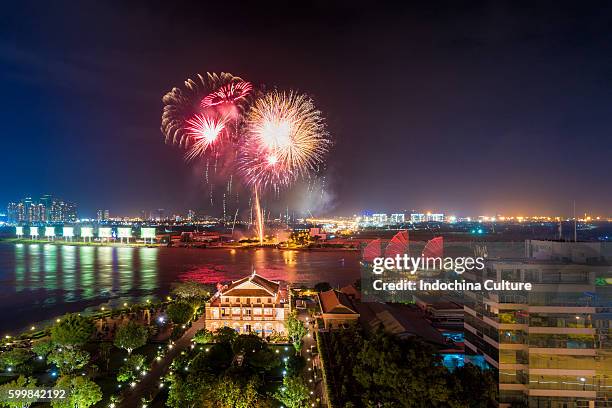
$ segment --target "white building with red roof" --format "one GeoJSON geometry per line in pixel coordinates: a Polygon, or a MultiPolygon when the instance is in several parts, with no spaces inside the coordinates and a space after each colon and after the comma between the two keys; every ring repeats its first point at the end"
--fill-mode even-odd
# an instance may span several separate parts
{"type": "Polygon", "coordinates": [[[252,274],[223,287],[206,305],[206,328],[212,332],[224,326],[233,328],[239,333],[253,333],[264,336],[268,336],[275,333],[286,334],[286,321],[291,311],[291,304],[287,287],[283,282],[269,280],[254,272],[252,274]]]}

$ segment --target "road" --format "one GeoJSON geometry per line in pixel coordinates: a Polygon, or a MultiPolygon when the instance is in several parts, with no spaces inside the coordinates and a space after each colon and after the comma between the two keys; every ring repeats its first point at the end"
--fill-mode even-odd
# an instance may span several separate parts
{"type": "Polygon", "coordinates": [[[159,386],[160,380],[166,373],[174,358],[178,356],[180,352],[188,349],[191,344],[191,340],[196,332],[201,329],[205,328],[205,313],[200,318],[194,322],[190,328],[175,342],[172,348],[164,355],[160,361],[154,360],[149,371],[147,373],[136,386],[123,392],[122,396],[122,400],[117,407],[126,408],[142,408],[142,397],[146,397],[148,400],[152,401],[160,390],[159,386]]]}
{"type": "Polygon", "coordinates": [[[303,339],[303,346],[301,354],[307,362],[304,374],[307,384],[313,393],[310,403],[314,402],[316,407],[325,407],[327,406],[324,395],[322,382],[320,362],[317,351],[315,322],[310,317],[307,310],[302,309],[298,309],[298,317],[306,326],[308,331],[306,336],[303,339]],[[310,352],[311,348],[315,351],[314,355],[310,352]]]}

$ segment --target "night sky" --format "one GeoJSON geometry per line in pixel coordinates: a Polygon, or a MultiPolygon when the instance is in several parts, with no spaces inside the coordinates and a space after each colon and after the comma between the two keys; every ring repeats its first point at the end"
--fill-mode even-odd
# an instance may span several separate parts
{"type": "MultiPolygon", "coordinates": [[[[454,2],[402,7],[376,2],[302,2],[253,2],[250,6],[226,0],[211,6],[201,2],[52,2],[34,1],[5,3],[0,16],[0,85],[2,89],[1,129],[0,204],[26,196],[53,193],[79,204],[81,216],[93,215],[96,208],[109,208],[112,214],[137,215],[140,208],[178,210],[205,207],[206,196],[199,167],[183,162],[183,151],[165,144],[159,126],[163,94],[187,78],[208,71],[227,71],[267,87],[293,88],[310,94],[324,114],[335,143],[329,155],[324,201],[305,204],[317,214],[351,214],[365,209],[385,211],[427,209],[463,214],[570,214],[574,198],[579,213],[587,211],[612,216],[612,3],[604,2],[537,2],[467,2],[463,7],[454,2]]],[[[281,194],[279,205],[305,205],[298,188],[281,194]]]]}

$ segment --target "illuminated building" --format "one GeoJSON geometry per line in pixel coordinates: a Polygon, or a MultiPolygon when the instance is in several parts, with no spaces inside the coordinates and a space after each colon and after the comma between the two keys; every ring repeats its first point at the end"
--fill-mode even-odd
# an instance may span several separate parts
{"type": "Polygon", "coordinates": [[[213,331],[225,326],[233,328],[239,333],[254,333],[264,336],[268,336],[274,333],[286,334],[286,321],[289,315],[291,304],[287,287],[281,282],[268,280],[254,272],[251,275],[238,280],[223,288],[206,304],[206,329],[213,331]]]}
{"type": "Polygon", "coordinates": [[[35,202],[28,198],[24,200],[25,204],[26,212],[26,222],[31,223],[43,223],[46,221],[46,217],[45,208],[43,204],[35,202]]]}
{"type": "Polygon", "coordinates": [[[342,292],[331,289],[331,290],[319,293],[318,298],[321,311],[321,317],[323,321],[325,329],[337,329],[351,325],[356,324],[360,316],[348,295],[342,292]]]}
{"type": "Polygon", "coordinates": [[[98,209],[97,212],[97,220],[98,222],[105,221],[109,220],[110,216],[109,211],[108,209],[98,209]]]}
{"type": "Polygon", "coordinates": [[[49,214],[48,222],[76,222],[77,218],[76,206],[74,204],[60,200],[54,200],[50,209],[49,214]]]}
{"type": "Polygon", "coordinates": [[[376,225],[384,225],[388,224],[388,219],[387,214],[381,213],[377,213],[379,214],[372,214],[372,223],[376,225]]]}
{"type": "Polygon", "coordinates": [[[16,224],[25,222],[26,217],[25,216],[25,211],[24,207],[22,203],[10,202],[7,207],[7,222],[10,224],[16,224]]]}
{"type": "Polygon", "coordinates": [[[604,400],[612,389],[612,340],[609,336],[612,320],[609,301],[612,297],[612,246],[605,243],[580,243],[532,240],[525,243],[525,256],[519,259],[489,258],[484,271],[464,273],[463,278],[479,281],[486,279],[532,282],[533,291],[511,292],[465,292],[465,335],[466,357],[481,355],[499,372],[499,407],[510,407],[514,404],[526,403],[528,407],[557,408],[605,407],[604,400]]]}
{"type": "Polygon", "coordinates": [[[430,213],[427,213],[426,216],[426,221],[431,222],[443,222],[445,221],[445,217],[444,214],[438,213],[434,214],[430,213]]]}
{"type": "Polygon", "coordinates": [[[391,214],[390,219],[391,224],[403,224],[405,221],[405,215],[402,213],[394,213],[396,214],[391,214]]]}
{"type": "Polygon", "coordinates": [[[76,209],[75,205],[53,197],[52,195],[44,195],[38,200],[34,200],[30,197],[26,197],[18,202],[12,202],[8,204],[7,211],[7,219],[9,223],[14,224],[25,223],[23,224],[65,222],[75,222],[77,218],[76,209]]]}
{"type": "Polygon", "coordinates": [[[412,223],[421,223],[426,221],[426,217],[425,214],[419,213],[413,213],[410,215],[410,219],[412,223]]]}
{"type": "Polygon", "coordinates": [[[188,210],[187,215],[187,220],[190,222],[195,221],[195,212],[192,210],[188,210]]]}

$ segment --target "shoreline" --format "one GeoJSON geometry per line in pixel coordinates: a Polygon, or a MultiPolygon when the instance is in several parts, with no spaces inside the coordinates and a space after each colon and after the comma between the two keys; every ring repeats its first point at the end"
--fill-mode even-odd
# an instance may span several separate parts
{"type": "Polygon", "coordinates": [[[303,251],[326,252],[351,252],[360,251],[356,248],[317,247],[312,248],[306,247],[280,247],[276,244],[261,245],[229,245],[207,246],[188,245],[170,246],[166,244],[157,243],[127,242],[99,242],[77,241],[49,240],[36,240],[17,238],[0,238],[0,244],[4,243],[15,244],[39,244],[63,246],[84,246],[107,247],[165,248],[177,248],[207,250],[219,249],[228,250],[275,249],[283,251],[303,251]]]}

